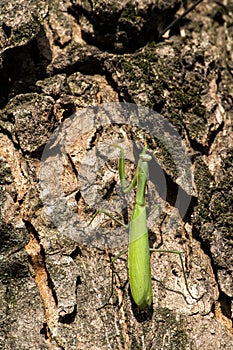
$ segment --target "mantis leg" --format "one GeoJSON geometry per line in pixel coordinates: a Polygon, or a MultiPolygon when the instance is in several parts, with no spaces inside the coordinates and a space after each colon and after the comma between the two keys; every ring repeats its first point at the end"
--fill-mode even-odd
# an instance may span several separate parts
{"type": "MultiPolygon", "coordinates": [[[[103,305],[96,309],[97,311],[103,308],[108,304],[109,304],[109,301],[113,294],[113,289],[114,279],[113,281],[114,275],[114,264],[117,259],[128,251],[128,248],[122,251],[112,258],[111,259],[111,268],[112,272],[111,285],[111,291],[109,296],[107,300],[103,305]]],[[[93,221],[96,217],[98,215],[102,213],[109,217],[125,228],[127,229],[128,227],[129,226],[124,224],[119,220],[117,219],[111,214],[104,209],[100,209],[96,211],[88,225],[89,226],[93,221]]]]}
{"type": "Polygon", "coordinates": [[[112,275],[111,282],[111,291],[107,300],[103,305],[96,309],[97,311],[103,308],[107,305],[108,305],[111,298],[113,294],[113,289],[114,279],[113,281],[114,275],[114,264],[117,259],[122,255],[126,253],[129,250],[127,249],[126,249],[122,251],[112,258],[111,259],[111,269],[112,273],[111,277],[112,275]]]}
{"type": "MultiPolygon", "coordinates": [[[[172,250],[154,249],[150,249],[150,251],[155,252],[166,253],[175,254],[179,256],[181,264],[182,271],[184,278],[186,288],[189,294],[192,298],[196,300],[200,300],[200,298],[197,298],[193,296],[189,288],[187,278],[186,276],[184,263],[182,257],[182,253],[176,250],[172,250]]],[[[184,296],[183,294],[182,292],[178,292],[178,293],[183,295],[184,296]]],[[[184,297],[185,298],[186,301],[186,298],[184,297]]]]}
{"type": "Polygon", "coordinates": [[[109,217],[122,226],[127,229],[128,227],[129,226],[124,224],[119,220],[114,217],[114,216],[104,209],[98,209],[95,213],[92,218],[88,224],[88,226],[91,225],[91,224],[98,215],[102,213],[109,217]]]}

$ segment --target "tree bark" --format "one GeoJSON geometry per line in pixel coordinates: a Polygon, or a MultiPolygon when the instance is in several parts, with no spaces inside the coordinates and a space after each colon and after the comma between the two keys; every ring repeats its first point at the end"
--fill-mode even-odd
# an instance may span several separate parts
{"type": "MultiPolygon", "coordinates": [[[[184,10],[180,0],[160,1],[79,1],[4,1],[0,6],[0,174],[1,181],[0,274],[1,316],[0,349],[167,349],[233,349],[232,308],[233,286],[232,271],[232,148],[232,98],[233,7],[230,0],[215,3],[205,0],[165,37],[159,37],[162,30],[184,10]],[[146,140],[153,156],[148,187],[147,206],[153,208],[159,202],[159,210],[148,219],[151,246],[161,249],[182,251],[184,257],[188,286],[194,298],[189,295],[178,257],[171,254],[151,253],[151,264],[153,279],[153,307],[141,313],[130,296],[127,272],[127,253],[117,260],[114,267],[113,292],[108,304],[101,308],[108,298],[111,288],[111,257],[127,246],[127,232],[116,223],[103,216],[94,220],[90,237],[85,237],[86,227],[93,217],[94,209],[91,204],[97,198],[110,209],[113,203],[120,202],[120,191],[118,187],[117,152],[111,160],[106,148],[116,137],[130,144],[127,159],[127,177],[133,176],[138,153],[146,140]],[[188,166],[182,150],[186,151],[191,167],[189,181],[193,175],[193,187],[190,192],[181,176],[188,166]],[[165,136],[160,135],[159,115],[168,122],[165,136]],[[51,208],[51,196],[57,206],[54,217],[48,215],[51,208]],[[173,141],[177,131],[180,135],[180,146],[176,150],[173,141]],[[123,108],[130,108],[126,119],[122,115],[123,108]],[[73,218],[77,215],[82,220],[79,226],[73,218]],[[62,169],[56,166],[55,159],[62,162],[62,169]],[[66,202],[63,207],[60,197],[66,202]],[[181,201],[176,200],[179,193],[181,201]]],[[[129,216],[135,197],[129,197],[129,216]]]]}

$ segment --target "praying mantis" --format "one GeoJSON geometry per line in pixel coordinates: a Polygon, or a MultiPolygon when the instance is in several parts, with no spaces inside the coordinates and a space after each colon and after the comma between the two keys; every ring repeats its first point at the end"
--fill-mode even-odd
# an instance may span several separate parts
{"type": "Polygon", "coordinates": [[[148,163],[152,158],[147,152],[147,148],[146,144],[139,157],[139,160],[133,180],[129,186],[126,185],[125,172],[125,168],[124,149],[117,145],[113,145],[120,148],[119,173],[122,189],[124,193],[128,193],[133,188],[137,185],[136,199],[129,226],[129,238],[128,261],[129,279],[131,292],[133,299],[140,309],[144,309],[152,304],[152,293],[151,270],[150,261],[149,242],[146,213],[145,191],[149,175],[148,163]]]}
{"type": "MultiPolygon", "coordinates": [[[[147,153],[149,151],[146,142],[145,145],[139,156],[138,164],[132,182],[127,186],[125,174],[125,159],[123,147],[117,144],[113,144],[112,146],[120,149],[119,168],[119,175],[122,189],[124,193],[129,193],[132,189],[136,187],[136,198],[129,225],[127,226],[129,230],[128,265],[129,279],[130,288],[133,300],[140,310],[143,310],[152,305],[152,283],[150,259],[150,251],[173,253],[179,255],[180,259],[186,287],[189,294],[193,298],[188,286],[183,260],[180,252],[175,250],[150,249],[149,244],[149,240],[147,224],[146,203],[146,198],[145,198],[147,182],[149,178],[149,168],[148,164],[153,157],[147,153]]],[[[97,211],[101,212],[114,219],[111,214],[110,214],[104,210],[97,211]]],[[[114,262],[121,254],[111,260],[114,262]]],[[[98,214],[97,212],[94,216],[94,217],[98,214]]],[[[93,218],[91,222],[95,219],[93,218]]]]}

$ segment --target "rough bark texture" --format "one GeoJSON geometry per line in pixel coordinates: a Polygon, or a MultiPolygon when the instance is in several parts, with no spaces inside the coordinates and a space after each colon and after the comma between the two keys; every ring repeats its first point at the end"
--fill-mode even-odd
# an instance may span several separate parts
{"type": "MultiPolygon", "coordinates": [[[[232,139],[233,101],[233,11],[232,0],[214,2],[205,0],[165,39],[159,39],[159,33],[183,10],[180,0],[98,1],[65,0],[41,1],[1,1],[0,8],[0,177],[1,215],[0,238],[0,349],[141,349],[220,350],[233,348],[232,309],[233,288],[232,263],[233,250],[232,245],[233,143],[232,139]],[[39,193],[39,173],[41,156],[46,143],[56,127],[82,108],[117,101],[129,102],[152,108],[167,118],[179,132],[192,160],[194,179],[193,199],[189,214],[182,220],[174,208],[173,193],[168,194],[159,221],[151,234],[158,247],[185,251],[188,282],[191,290],[195,290],[201,298],[190,302],[177,258],[166,254],[152,254],[152,273],[168,287],[153,281],[153,309],[140,313],[130,299],[127,281],[127,263],[124,257],[116,263],[115,269],[118,273],[114,281],[113,296],[108,305],[97,311],[109,295],[111,276],[108,251],[84,246],[60,233],[46,215],[39,193]],[[170,289],[179,289],[186,295],[186,299],[170,289]],[[170,212],[176,225],[171,225],[170,212]]],[[[63,182],[66,193],[71,194],[71,204],[91,219],[91,213],[83,209],[85,202],[76,187],[79,155],[97,144],[99,138],[111,138],[111,129],[104,128],[90,132],[68,156],[67,167],[63,182]]],[[[176,175],[169,160],[157,146],[158,159],[162,168],[171,182],[170,192],[174,190],[176,175]]],[[[107,226],[114,236],[115,224],[107,226]]],[[[102,185],[108,192],[107,179],[102,185]]]]}

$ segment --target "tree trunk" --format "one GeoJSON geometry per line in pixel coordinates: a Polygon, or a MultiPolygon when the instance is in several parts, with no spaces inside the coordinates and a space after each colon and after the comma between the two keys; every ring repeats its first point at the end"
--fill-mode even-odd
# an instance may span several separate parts
{"type": "Polygon", "coordinates": [[[233,170],[232,153],[233,19],[232,1],[213,2],[205,0],[163,38],[159,35],[172,20],[184,11],[180,0],[161,1],[155,0],[133,2],[127,1],[29,1],[4,1],[0,6],[0,44],[1,48],[0,87],[0,167],[1,174],[0,283],[1,306],[0,349],[141,349],[220,350],[233,348],[232,307],[233,288],[232,269],[232,206],[233,170]],[[123,142],[126,150],[126,167],[127,179],[132,179],[140,152],[146,142],[152,157],[147,191],[148,227],[151,247],[163,250],[182,252],[185,268],[186,284],[178,254],[151,252],[153,303],[151,307],[141,312],[132,300],[127,273],[127,253],[115,261],[113,280],[110,259],[128,246],[127,229],[120,226],[119,221],[129,221],[136,193],[124,197],[120,190],[117,163],[119,152],[111,144],[123,142]],[[118,221],[111,220],[102,213],[91,221],[97,208],[119,213],[118,221]]]}

